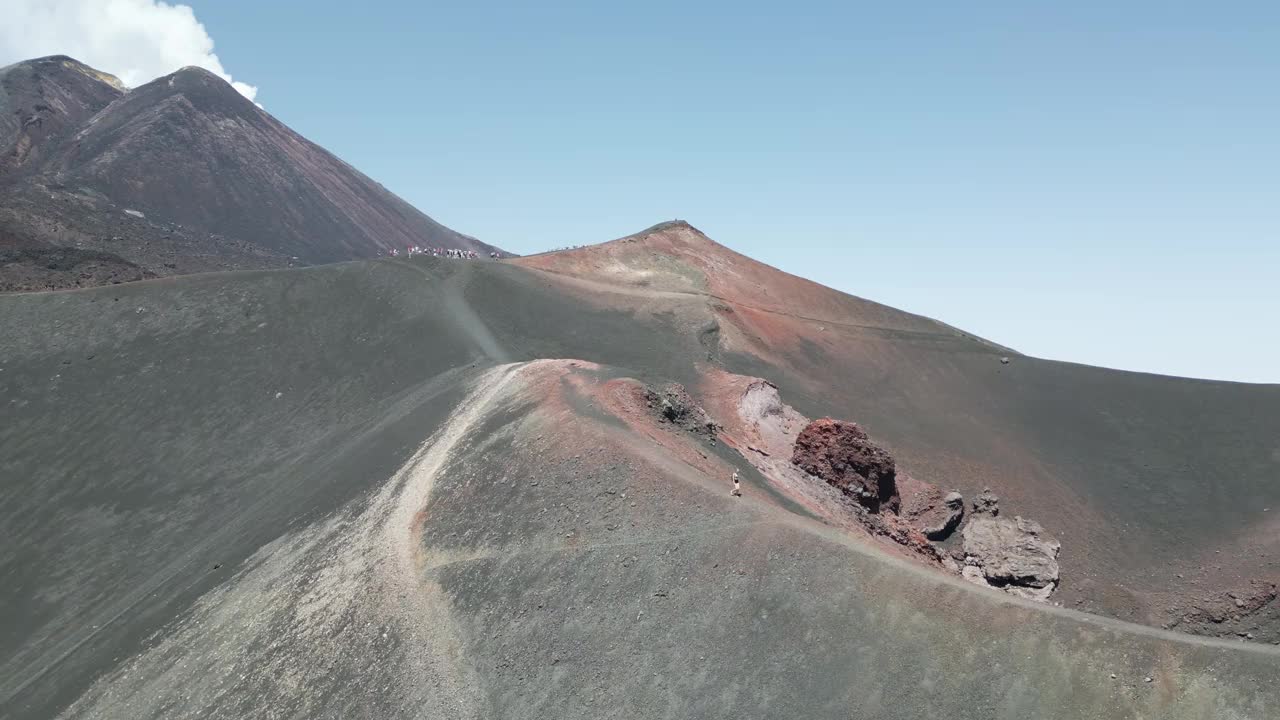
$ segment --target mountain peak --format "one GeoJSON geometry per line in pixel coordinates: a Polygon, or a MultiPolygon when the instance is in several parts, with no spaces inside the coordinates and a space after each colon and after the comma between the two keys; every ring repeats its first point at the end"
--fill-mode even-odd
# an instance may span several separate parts
{"type": "Polygon", "coordinates": [[[114,76],[101,72],[65,55],[54,55],[20,62],[0,69],[0,176],[39,162],[56,143],[70,131],[125,93],[124,85],[114,76]]]}
{"type": "Polygon", "coordinates": [[[235,96],[249,102],[228,82],[221,77],[203,67],[195,66],[185,66],[142,87],[159,86],[177,89],[184,92],[197,91],[235,96]]]}
{"type": "Polygon", "coordinates": [[[719,246],[711,238],[687,221],[679,219],[675,219],[658,223],[638,232],[623,237],[613,241],[615,243],[639,243],[647,245],[660,245],[664,247],[676,246],[691,247],[719,246]]]}
{"type": "Polygon", "coordinates": [[[136,88],[129,93],[129,104],[139,108],[156,107],[171,97],[182,96],[197,112],[217,116],[262,119],[267,117],[265,113],[224,79],[206,69],[196,66],[187,66],[136,88]]]}
{"type": "MultiPolygon", "coordinates": [[[[490,252],[493,248],[439,224],[320,147],[306,140],[251,102],[227,81],[203,67],[187,66],[125,93],[89,78],[96,72],[63,55],[7,69],[0,80],[0,176],[23,170],[28,180],[21,189],[31,201],[20,209],[30,237],[46,237],[50,207],[64,213],[59,222],[96,243],[105,221],[98,211],[86,212],[79,202],[50,202],[50,186],[110,200],[114,216],[124,212],[127,220],[111,219],[112,229],[125,222],[138,241],[125,249],[117,239],[93,250],[110,251],[156,275],[236,267],[280,266],[289,262],[320,263],[372,257],[421,245],[490,252]],[[185,256],[169,249],[179,234],[183,243],[199,249],[185,256]]],[[[16,190],[0,198],[0,216],[20,200],[16,190]]],[[[105,237],[125,237],[123,229],[105,237]]]]}
{"type": "Polygon", "coordinates": [[[165,77],[180,78],[205,81],[214,81],[226,84],[229,88],[231,86],[219,76],[203,67],[193,65],[189,65],[181,68],[165,77]]]}
{"type": "Polygon", "coordinates": [[[625,237],[622,239],[638,238],[661,233],[677,233],[690,232],[701,238],[709,239],[706,235],[686,221],[681,219],[674,219],[672,220],[660,222],[641,231],[625,237]]]}
{"type": "Polygon", "coordinates": [[[127,90],[126,86],[114,75],[96,69],[70,56],[60,54],[41,57],[19,62],[2,69],[4,71],[22,68],[45,72],[52,70],[67,70],[76,72],[123,92],[127,90]]]}

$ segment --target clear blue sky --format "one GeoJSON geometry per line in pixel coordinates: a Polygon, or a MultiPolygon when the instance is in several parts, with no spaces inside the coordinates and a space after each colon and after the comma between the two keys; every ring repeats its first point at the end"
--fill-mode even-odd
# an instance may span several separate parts
{"type": "Polygon", "coordinates": [[[684,218],[721,242],[770,264],[845,291],[943,320],[1033,355],[1135,370],[1259,382],[1280,382],[1280,3],[1085,2],[855,3],[644,2],[640,3],[194,1],[226,70],[256,87],[265,108],[451,227],[520,253],[607,240],[669,218],[684,218]]]}

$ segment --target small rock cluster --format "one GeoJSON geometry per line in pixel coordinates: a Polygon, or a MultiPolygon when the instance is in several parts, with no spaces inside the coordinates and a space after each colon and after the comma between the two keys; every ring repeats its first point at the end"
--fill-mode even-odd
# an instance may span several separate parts
{"type": "Polygon", "coordinates": [[[984,488],[983,492],[973,501],[973,510],[975,515],[979,515],[986,514],[994,517],[999,515],[998,498],[989,488],[984,488]]]}
{"type": "Polygon", "coordinates": [[[988,487],[974,500],[972,516],[961,532],[962,545],[943,563],[952,571],[977,584],[997,588],[1018,596],[1045,602],[1058,585],[1060,574],[1057,559],[1061,543],[1047,535],[1040,524],[1020,517],[1000,518],[998,499],[988,487]]]}
{"type": "Polygon", "coordinates": [[[1057,560],[1061,545],[1038,522],[1020,517],[1000,518],[999,498],[987,488],[973,500],[971,516],[966,523],[964,498],[956,491],[946,492],[934,485],[898,473],[893,455],[871,441],[866,432],[856,424],[824,417],[805,426],[795,441],[792,463],[805,472],[840,490],[845,496],[858,502],[863,526],[876,535],[889,538],[923,556],[938,560],[947,568],[973,582],[1027,598],[1046,602],[1059,584],[1060,572],[1057,560]],[[940,544],[949,539],[959,528],[962,541],[948,553],[940,544]]]}
{"type": "Polygon", "coordinates": [[[1169,609],[1174,617],[1164,627],[1199,635],[1222,637],[1236,637],[1245,641],[1259,640],[1280,645],[1280,589],[1274,581],[1263,579],[1253,579],[1246,585],[1218,592],[1191,600],[1183,606],[1169,609]]]}
{"type": "Polygon", "coordinates": [[[646,387],[645,398],[649,407],[662,421],[670,423],[684,430],[709,437],[714,438],[719,428],[700,405],[694,400],[683,386],[677,383],[671,383],[658,388],[646,387]]]}
{"type": "Polygon", "coordinates": [[[936,486],[910,478],[899,487],[902,494],[901,516],[924,534],[927,539],[937,542],[948,539],[960,525],[964,517],[964,499],[958,491],[945,492],[936,486]]]}

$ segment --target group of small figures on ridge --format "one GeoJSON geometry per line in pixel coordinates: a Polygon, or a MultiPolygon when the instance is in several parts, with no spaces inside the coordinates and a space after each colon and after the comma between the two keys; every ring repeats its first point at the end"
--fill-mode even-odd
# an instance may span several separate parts
{"type": "MultiPolygon", "coordinates": [[[[476,251],[451,248],[437,248],[418,246],[408,246],[405,256],[426,255],[458,259],[477,259],[481,256],[476,251]]],[[[490,259],[502,259],[502,254],[496,251],[492,251],[488,254],[490,259]]],[[[393,257],[402,255],[397,248],[392,248],[388,254],[393,257]]],[[[382,255],[381,250],[378,255],[382,255]]]]}

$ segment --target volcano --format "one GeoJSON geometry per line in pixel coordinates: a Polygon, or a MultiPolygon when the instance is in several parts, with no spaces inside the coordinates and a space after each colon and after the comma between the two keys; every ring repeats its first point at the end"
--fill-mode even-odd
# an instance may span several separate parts
{"type": "Polygon", "coordinates": [[[63,55],[19,63],[0,71],[0,290],[61,289],[212,270],[253,269],[369,258],[417,246],[472,250],[485,255],[497,249],[441,225],[322,148],[301,137],[208,71],[191,66],[129,91],[118,80],[63,55]]]}
{"type": "MultiPolygon", "coordinates": [[[[736,252],[678,220],[600,245],[500,261],[414,256],[154,278],[90,288],[0,296],[0,606],[0,716],[19,718],[322,717],[529,718],[1272,718],[1280,716],[1280,388],[1131,373],[1037,359],[947,325],[793,277],[736,252]]],[[[8,177],[17,185],[64,191],[18,197],[55,220],[65,191],[107,208],[109,192],[150,220],[163,210],[229,234],[249,231],[210,208],[243,204],[282,234],[309,221],[212,183],[201,201],[137,189],[146,168],[169,172],[145,147],[180,118],[220,117],[188,145],[214,159],[221,125],[265,142],[283,129],[200,72],[187,71],[51,120],[8,177]],[[115,157],[103,147],[133,147],[143,159],[115,157]]],[[[303,247],[283,240],[244,241],[243,250],[268,259],[303,247]]],[[[310,150],[271,159],[290,188],[310,150]]],[[[352,240],[315,247],[317,263],[363,248],[352,240]]],[[[96,82],[66,60],[52,60],[75,84],[96,82]]]]}

